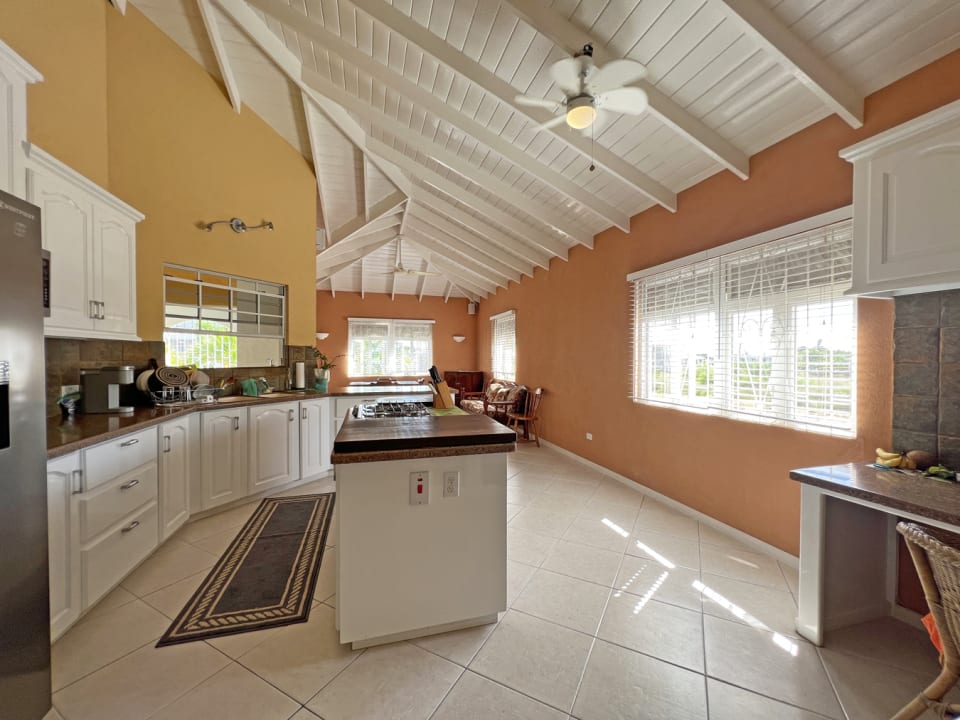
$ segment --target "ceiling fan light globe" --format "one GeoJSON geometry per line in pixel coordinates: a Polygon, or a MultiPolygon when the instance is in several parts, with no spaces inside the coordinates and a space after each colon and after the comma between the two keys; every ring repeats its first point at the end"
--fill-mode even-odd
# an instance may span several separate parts
{"type": "Polygon", "coordinates": [[[568,103],[568,107],[566,115],[566,122],[572,128],[580,130],[589,127],[594,121],[597,115],[592,98],[584,96],[575,98],[568,103]]]}

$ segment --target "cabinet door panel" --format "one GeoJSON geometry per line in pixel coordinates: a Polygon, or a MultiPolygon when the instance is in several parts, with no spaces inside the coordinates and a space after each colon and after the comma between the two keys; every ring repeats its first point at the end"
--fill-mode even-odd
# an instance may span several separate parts
{"type": "Polygon", "coordinates": [[[302,402],[300,412],[300,431],[301,477],[308,478],[318,475],[326,470],[322,450],[326,444],[324,435],[323,412],[323,400],[315,400],[308,402],[302,402]]]}
{"type": "Polygon", "coordinates": [[[201,457],[202,473],[202,509],[208,509],[244,497],[246,493],[246,415],[244,410],[226,413],[208,412],[203,416],[201,457]]]}
{"type": "Polygon", "coordinates": [[[250,408],[249,446],[249,484],[248,493],[253,494],[273,486],[295,481],[300,478],[299,455],[300,434],[297,423],[299,410],[297,402],[284,404],[250,408]]]}
{"type": "Polygon", "coordinates": [[[49,462],[47,469],[48,535],[51,637],[55,640],[79,617],[81,603],[79,561],[79,544],[77,516],[72,492],[80,490],[80,479],[76,475],[80,470],[79,455],[75,453],[49,462]]]}
{"type": "Polygon", "coordinates": [[[165,540],[187,521],[190,513],[189,500],[190,492],[190,451],[191,443],[189,418],[184,418],[180,421],[167,423],[160,427],[160,484],[159,488],[160,508],[160,539],[165,540]]]}
{"type": "Polygon", "coordinates": [[[95,211],[94,258],[94,299],[102,303],[100,309],[103,316],[95,321],[95,330],[136,335],[136,302],[135,231],[133,223],[124,221],[99,208],[95,211]]]}

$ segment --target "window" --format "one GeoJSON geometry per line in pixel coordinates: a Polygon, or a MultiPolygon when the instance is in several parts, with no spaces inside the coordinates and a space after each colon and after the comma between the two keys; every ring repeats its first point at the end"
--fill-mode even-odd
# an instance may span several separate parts
{"type": "Polygon", "coordinates": [[[493,378],[516,381],[516,311],[510,310],[491,317],[491,369],[493,378]]]}
{"type": "Polygon", "coordinates": [[[634,365],[633,400],[693,410],[709,411],[749,421],[779,423],[811,431],[850,435],[855,431],[856,298],[843,296],[851,285],[851,249],[852,227],[848,210],[842,210],[629,276],[633,288],[634,324],[634,365]]]}
{"type": "Polygon", "coordinates": [[[352,377],[425,375],[433,364],[432,345],[433,320],[416,320],[348,318],[348,375],[352,377]]]}
{"type": "Polygon", "coordinates": [[[193,365],[206,368],[259,367],[283,364],[283,348],[285,341],[286,286],[278,284],[171,265],[164,265],[164,326],[165,360],[168,365],[193,365]]]}

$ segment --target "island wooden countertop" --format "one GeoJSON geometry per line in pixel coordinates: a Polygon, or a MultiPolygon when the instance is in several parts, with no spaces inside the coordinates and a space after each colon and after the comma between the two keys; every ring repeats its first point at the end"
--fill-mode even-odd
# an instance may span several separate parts
{"type": "Polygon", "coordinates": [[[517,433],[487,416],[466,414],[416,417],[412,418],[376,418],[358,419],[348,416],[335,439],[332,458],[334,463],[367,462],[379,460],[513,451],[517,433]]]}
{"type": "Polygon", "coordinates": [[[876,469],[865,462],[798,469],[789,472],[792,479],[836,493],[871,502],[893,509],[954,525],[960,526],[960,487],[957,483],[937,480],[915,472],[876,469]]]}

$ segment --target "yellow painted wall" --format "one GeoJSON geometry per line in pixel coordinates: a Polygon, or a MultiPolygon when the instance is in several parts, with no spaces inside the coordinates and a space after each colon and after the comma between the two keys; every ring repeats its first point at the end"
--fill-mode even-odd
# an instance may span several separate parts
{"type": "Polygon", "coordinates": [[[138,332],[145,341],[162,338],[162,263],[171,262],[288,284],[290,290],[288,342],[300,345],[313,344],[315,329],[315,276],[314,263],[316,184],[308,162],[247,107],[236,115],[218,82],[130,4],[124,17],[100,0],[1,0],[0,5],[0,37],[39,69],[48,78],[29,95],[29,139],[147,215],[138,226],[138,332]],[[235,216],[255,225],[265,218],[275,222],[276,231],[236,234],[222,227],[209,234],[195,228],[198,222],[235,216]]]}

